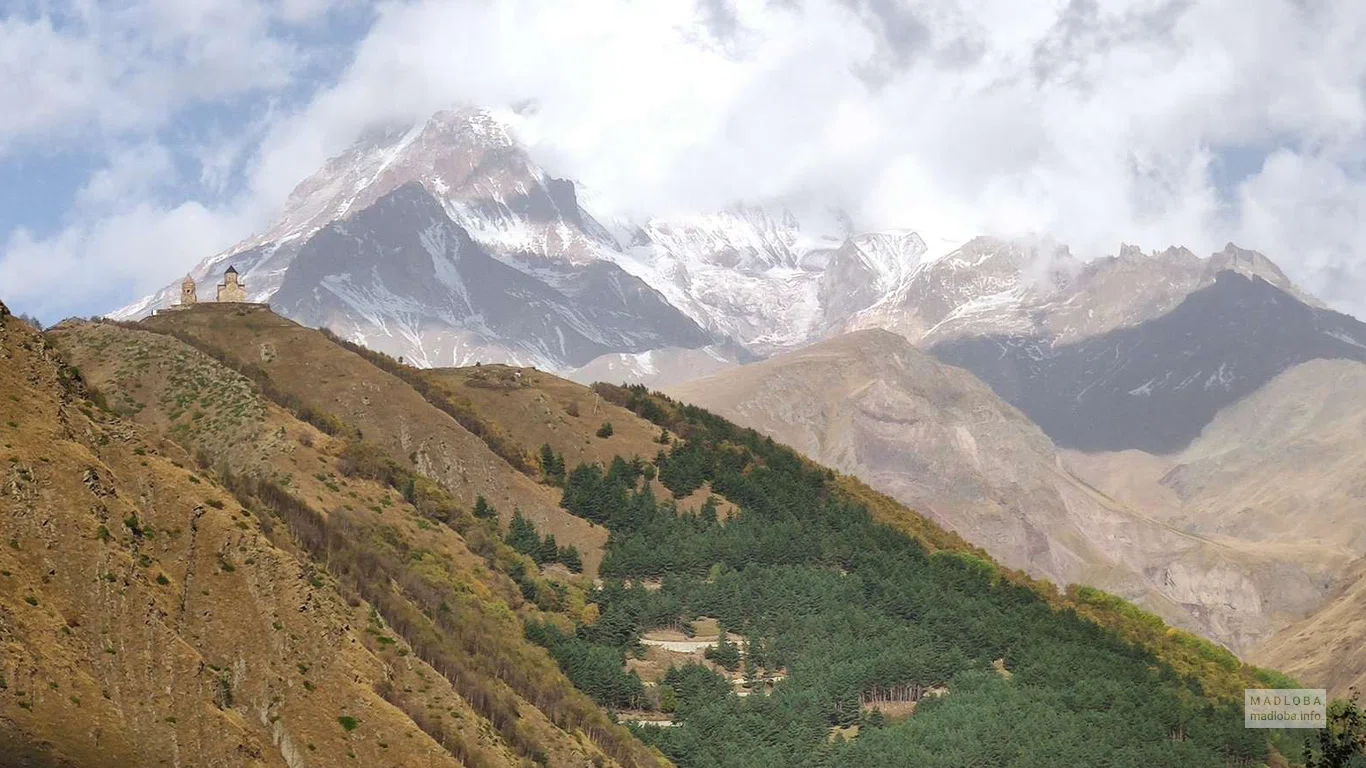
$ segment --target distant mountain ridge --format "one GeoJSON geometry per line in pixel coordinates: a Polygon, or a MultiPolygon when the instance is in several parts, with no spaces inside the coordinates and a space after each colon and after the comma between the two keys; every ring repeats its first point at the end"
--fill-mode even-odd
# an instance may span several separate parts
{"type": "Polygon", "coordinates": [[[855,313],[874,304],[915,269],[928,249],[918,234],[909,231],[860,234],[846,237],[815,227],[806,227],[791,211],[740,206],[720,213],[671,221],[651,220],[633,229],[625,248],[610,257],[663,293],[674,304],[710,330],[725,335],[761,355],[793,348],[826,336],[855,313]]]}
{"type": "Polygon", "coordinates": [[[1311,306],[1258,276],[1224,270],[1217,273],[1212,284],[1190,294],[1175,308],[1146,322],[1067,342],[1039,334],[974,335],[936,343],[931,350],[943,361],[972,371],[1006,400],[1023,410],[1061,446],[1087,451],[1113,451],[1135,448],[1158,454],[1182,450],[1215,415],[1293,365],[1315,359],[1366,360],[1366,325],[1348,316],[1311,306]]]}
{"type": "Polygon", "coordinates": [[[1031,334],[1059,341],[1077,340],[1150,320],[1170,311],[1194,291],[1212,284],[1222,271],[1257,276],[1312,306],[1322,305],[1298,289],[1273,262],[1262,254],[1229,244],[1221,251],[1203,259],[1181,246],[1146,254],[1135,246],[1121,245],[1118,254],[1083,262],[1072,255],[1066,246],[1047,238],[1011,238],[979,237],[940,258],[929,259],[904,276],[898,285],[878,302],[850,318],[845,327],[849,330],[873,327],[888,328],[925,347],[959,338],[986,335],[1031,334]]]}
{"type": "MultiPolygon", "coordinates": [[[[715,213],[624,221],[596,217],[583,206],[573,182],[547,174],[515,138],[516,115],[464,108],[437,113],[423,123],[371,131],[297,186],[275,221],[263,231],[195,266],[190,275],[207,296],[229,264],[240,272],[252,301],[270,301],[301,322],[326,325],[356,341],[428,366],[504,361],[564,373],[578,369],[619,372],[631,381],[651,376],[650,367],[687,373],[693,349],[742,347],[737,359],[777,354],[850,330],[885,327],[924,347],[975,336],[1040,336],[1055,342],[1082,339],[1150,320],[1170,311],[1225,270],[1257,276],[1311,304],[1264,255],[1230,246],[1206,260],[1181,247],[1150,255],[1124,245],[1118,255],[1083,263],[1048,238],[977,238],[947,253],[932,250],[911,230],[857,232],[843,212],[777,203],[735,205],[715,213]],[[483,251],[461,262],[468,272],[491,257],[522,276],[488,266],[474,293],[448,285],[452,273],[405,256],[411,274],[384,263],[399,240],[415,240],[407,225],[483,251]],[[421,188],[437,203],[423,220],[404,218],[382,201],[409,184],[421,188]],[[654,352],[647,366],[630,360],[654,352]],[[348,223],[363,218],[367,234],[348,223]],[[377,205],[394,220],[374,214],[377,205]]],[[[178,301],[179,282],[111,314],[118,319],[138,318],[178,301]]]]}

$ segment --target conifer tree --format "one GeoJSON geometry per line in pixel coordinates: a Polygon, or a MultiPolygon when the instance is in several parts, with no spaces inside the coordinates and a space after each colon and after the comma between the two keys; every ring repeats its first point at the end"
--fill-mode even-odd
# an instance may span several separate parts
{"type": "Polygon", "coordinates": [[[547,442],[541,446],[539,458],[543,475],[546,481],[552,485],[563,486],[565,479],[565,467],[563,455],[556,453],[547,442]]]}
{"type": "Polygon", "coordinates": [[[487,501],[484,496],[481,494],[477,496],[473,511],[474,517],[482,519],[489,519],[497,517],[497,512],[487,501]]]}
{"type": "Polygon", "coordinates": [[[559,549],[553,534],[547,534],[542,542],[538,552],[532,556],[540,564],[557,562],[558,559],[559,549]]]}
{"type": "Polygon", "coordinates": [[[572,545],[560,547],[557,556],[557,560],[571,571],[575,573],[582,573],[583,566],[580,554],[577,549],[572,545]]]}
{"type": "Polygon", "coordinates": [[[704,657],[715,662],[728,671],[733,672],[738,669],[740,662],[740,649],[734,642],[729,639],[724,623],[720,623],[719,628],[720,637],[716,646],[711,647],[704,651],[704,657]]]}
{"type": "Polygon", "coordinates": [[[506,541],[513,549],[521,553],[534,556],[540,552],[542,541],[534,525],[522,515],[518,508],[514,513],[514,517],[510,523],[506,541]]]}

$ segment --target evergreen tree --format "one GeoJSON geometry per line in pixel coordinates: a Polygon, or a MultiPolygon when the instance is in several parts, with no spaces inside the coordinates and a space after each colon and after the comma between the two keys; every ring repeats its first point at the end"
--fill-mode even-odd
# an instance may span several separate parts
{"type": "Polygon", "coordinates": [[[728,671],[733,672],[739,668],[741,655],[739,647],[728,637],[725,625],[721,624],[719,629],[720,638],[716,646],[707,648],[704,652],[704,657],[715,662],[728,671]]]}
{"type": "Polygon", "coordinates": [[[882,728],[885,724],[885,718],[881,709],[875,708],[863,713],[860,718],[860,724],[861,728],[882,728]]]}
{"type": "Polygon", "coordinates": [[[513,549],[520,553],[534,556],[540,553],[542,541],[534,525],[522,515],[521,510],[516,509],[505,540],[513,549]]]}
{"type": "Polygon", "coordinates": [[[548,483],[558,486],[563,486],[565,479],[565,467],[563,455],[556,453],[548,443],[541,445],[539,458],[544,478],[548,483]]]}
{"type": "Polygon", "coordinates": [[[583,565],[579,551],[572,545],[560,547],[556,559],[574,573],[582,573],[583,569],[583,565]]]}
{"type": "Polygon", "coordinates": [[[716,496],[710,495],[705,501],[699,513],[699,518],[704,524],[711,525],[718,523],[718,502],[716,496]]]}
{"type": "Polygon", "coordinates": [[[673,713],[677,707],[677,696],[673,688],[668,685],[660,685],[657,687],[658,705],[659,711],[666,713],[673,713]]]}
{"type": "Polygon", "coordinates": [[[539,563],[552,563],[558,560],[559,549],[553,534],[547,534],[540,546],[539,552],[533,555],[534,559],[539,563]]]}
{"type": "Polygon", "coordinates": [[[481,519],[491,519],[497,517],[497,511],[490,505],[482,494],[477,496],[473,511],[475,517],[481,519]]]}

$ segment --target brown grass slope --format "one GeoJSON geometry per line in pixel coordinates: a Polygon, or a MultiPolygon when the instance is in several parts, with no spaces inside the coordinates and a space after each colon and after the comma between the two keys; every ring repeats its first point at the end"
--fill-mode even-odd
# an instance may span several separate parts
{"type": "Polygon", "coordinates": [[[203,305],[192,310],[162,314],[143,321],[149,330],[183,334],[223,351],[241,365],[251,365],[263,370],[275,387],[310,407],[333,415],[361,430],[362,434],[404,465],[445,485],[460,504],[470,506],[480,494],[498,509],[506,522],[517,507],[545,533],[553,533],[561,544],[575,544],[583,556],[586,574],[596,573],[607,531],[559,509],[557,490],[539,484],[491,450],[483,440],[409,386],[356,353],[339,346],[318,331],[306,328],[264,309],[203,305]]]}
{"type": "Polygon", "coordinates": [[[653,458],[662,445],[656,441],[662,430],[625,409],[603,400],[585,386],[530,368],[518,368],[501,365],[483,365],[463,368],[432,369],[422,373],[445,391],[470,403],[473,408],[493,420],[534,450],[544,443],[565,456],[567,466],[571,468],[581,463],[609,463],[614,456],[653,458]],[[607,422],[613,426],[611,437],[599,438],[595,433],[607,422]]]}
{"type": "Polygon", "coordinates": [[[402,676],[361,637],[366,613],[350,605],[312,566],[270,542],[259,519],[239,506],[224,489],[163,455],[141,429],[107,416],[86,399],[79,382],[37,332],[5,315],[0,304],[0,527],[0,741],[0,764],[36,756],[53,765],[100,766],[208,765],[237,766],[344,765],[411,766],[456,766],[461,764],[377,691],[402,676]],[[347,730],[339,718],[355,718],[355,730],[347,730]]]}
{"type": "Polygon", "coordinates": [[[1314,614],[1285,628],[1253,651],[1252,657],[1259,663],[1275,667],[1308,684],[1327,687],[1331,696],[1348,697],[1352,689],[1366,692],[1366,559],[1356,561],[1340,578],[1341,588],[1314,614]]]}
{"type": "MultiPolygon", "coordinates": [[[[529,453],[538,453],[540,445],[548,445],[564,458],[567,470],[584,463],[610,464],[614,458],[653,460],[659,451],[670,447],[660,439],[671,440],[661,429],[628,410],[602,398],[589,387],[531,368],[519,368],[502,365],[481,365],[472,367],[422,370],[419,374],[453,401],[459,402],[529,453]],[[608,437],[598,434],[610,423],[612,430],[608,437]]],[[[675,499],[680,510],[697,511],[711,494],[707,484],[685,499],[675,499]]],[[[673,499],[672,493],[655,479],[650,486],[658,499],[673,499]]],[[[733,510],[733,505],[721,499],[717,510],[723,519],[733,510]]]]}
{"type": "MultiPolygon", "coordinates": [[[[83,323],[54,329],[52,338],[105,394],[112,407],[173,437],[226,478],[242,500],[271,512],[305,556],[327,565],[347,589],[371,608],[364,637],[400,669],[416,665],[419,672],[385,685],[386,696],[470,765],[504,765],[531,758],[553,765],[581,765],[591,761],[654,764],[657,760],[571,687],[545,653],[524,640],[516,612],[540,614],[504,573],[514,562],[534,573],[535,565],[500,544],[496,527],[442,509],[441,517],[456,527],[437,523],[367,471],[383,461],[369,444],[350,435],[330,437],[258,395],[254,383],[176,338],[129,327],[83,323]],[[396,589],[376,588],[392,581],[396,589]]],[[[538,579],[542,598],[565,594],[546,607],[574,617],[583,610],[582,588],[564,584],[559,591],[538,579]]]]}

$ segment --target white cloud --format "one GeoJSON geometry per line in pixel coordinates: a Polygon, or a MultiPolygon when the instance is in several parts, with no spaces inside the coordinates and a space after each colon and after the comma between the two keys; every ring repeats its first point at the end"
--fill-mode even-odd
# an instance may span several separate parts
{"type": "Polygon", "coordinates": [[[186,108],[253,94],[272,96],[296,84],[314,51],[301,49],[292,36],[350,0],[123,0],[105,4],[81,0],[16,0],[0,10],[0,162],[23,153],[56,154],[68,146],[103,153],[103,162],[71,197],[69,210],[55,212],[66,228],[49,237],[37,238],[21,222],[0,245],[0,290],[13,305],[47,313],[99,311],[158,285],[214,249],[225,247],[261,221],[261,200],[250,194],[223,201],[165,200],[175,190],[194,186],[180,177],[174,155],[182,152],[199,160],[199,185],[215,194],[225,189],[232,172],[267,126],[248,117],[231,135],[208,124],[180,125],[186,108]],[[195,146],[168,146],[166,136],[197,142],[195,146]]]}
{"type": "Polygon", "coordinates": [[[151,292],[187,266],[183,255],[204,249],[217,250],[230,246],[249,223],[243,218],[224,211],[210,211],[192,202],[169,207],[144,203],[68,228],[52,239],[36,241],[24,230],[14,231],[3,245],[4,258],[0,260],[0,286],[17,286],[17,292],[6,289],[4,301],[16,311],[30,312],[50,321],[74,314],[96,314],[105,310],[105,306],[90,306],[91,299],[109,300],[151,292]]]}
{"type": "MultiPolygon", "coordinates": [[[[1208,253],[1229,240],[1267,252],[1295,278],[1343,306],[1366,293],[1366,268],[1357,252],[1366,190],[1359,149],[1366,137],[1366,59],[1356,51],[1366,34],[1366,4],[1281,0],[1121,0],[1026,3],[1015,0],[698,0],[463,1],[419,0],[384,4],[349,65],[300,111],[265,118],[244,193],[222,210],[224,226],[252,227],[301,180],[373,122],[414,118],[455,103],[496,105],[535,100],[522,134],[551,171],[583,181],[600,204],[616,212],[667,214],[720,207],[737,199],[808,198],[846,207],[864,227],[911,226],[935,237],[1049,232],[1085,257],[1112,251],[1121,240],[1157,249],[1177,242],[1208,253]],[[1215,188],[1210,172],[1228,148],[1268,160],[1232,191],[1215,188]]],[[[221,40],[211,40],[203,60],[224,68],[232,87],[274,88],[257,67],[224,64],[221,40]]],[[[259,18],[315,18],[320,0],[293,0],[240,21],[237,29],[260,30],[259,18]]],[[[162,26],[172,38],[214,26],[219,4],[205,1],[199,13],[162,26]]],[[[216,164],[206,149],[205,177],[219,178],[245,148],[214,145],[234,159],[216,164]]],[[[184,265],[208,254],[216,233],[176,262],[184,265]]],[[[70,68],[82,74],[89,46],[73,46],[70,68]]],[[[47,122],[75,120],[55,107],[47,122]]],[[[223,41],[250,34],[226,30],[223,41]]]]}
{"type": "Polygon", "coordinates": [[[124,0],[107,3],[73,0],[27,4],[17,0],[0,17],[0,155],[39,148],[56,140],[102,138],[153,129],[172,119],[181,108],[245,93],[275,90],[287,86],[308,59],[286,32],[293,26],[311,23],[340,0],[124,0]]]}
{"type": "Polygon", "coordinates": [[[1306,288],[1321,298],[1352,311],[1358,318],[1366,318],[1366,261],[1362,254],[1363,223],[1366,219],[1366,185],[1361,177],[1351,178],[1341,167],[1326,158],[1301,155],[1284,149],[1268,157],[1262,172],[1240,189],[1240,202],[1243,212],[1237,237],[1240,242],[1256,243],[1269,254],[1294,253],[1297,271],[1306,288]]]}
{"type": "Polygon", "coordinates": [[[76,205],[83,210],[104,211],[120,208],[126,200],[141,200],[174,178],[173,158],[167,148],[159,144],[149,142],[140,145],[115,150],[108,156],[108,165],[93,173],[77,194],[76,205]]]}

